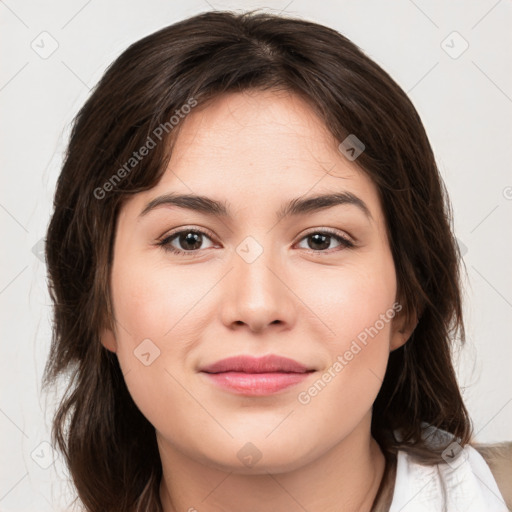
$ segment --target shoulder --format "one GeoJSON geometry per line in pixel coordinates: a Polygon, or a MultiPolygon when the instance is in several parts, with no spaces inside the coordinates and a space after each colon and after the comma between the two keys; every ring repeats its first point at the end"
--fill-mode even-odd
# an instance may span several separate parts
{"type": "Polygon", "coordinates": [[[491,471],[508,508],[512,511],[512,441],[507,442],[488,444],[471,444],[484,459],[491,471]]]}
{"type": "Polygon", "coordinates": [[[415,456],[404,451],[398,451],[395,484],[392,503],[389,512],[430,512],[460,510],[471,512],[491,511],[496,512],[509,512],[507,505],[497,481],[503,477],[505,482],[510,482],[510,477],[504,459],[511,460],[505,448],[499,447],[497,452],[484,445],[484,451],[500,476],[496,478],[491,470],[491,466],[480,452],[482,445],[477,448],[467,444],[464,448],[453,442],[443,453],[444,462],[436,464],[421,463],[415,456]]]}

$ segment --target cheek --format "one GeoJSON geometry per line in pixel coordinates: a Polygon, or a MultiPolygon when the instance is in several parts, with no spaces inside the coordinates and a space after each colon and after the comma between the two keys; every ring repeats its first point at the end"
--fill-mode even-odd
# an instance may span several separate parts
{"type": "Polygon", "coordinates": [[[364,265],[350,264],[341,268],[329,269],[330,275],[316,281],[317,286],[308,288],[308,303],[329,329],[322,342],[322,348],[328,351],[330,360],[319,376],[319,380],[312,389],[303,389],[303,400],[299,399],[299,403],[305,404],[316,402],[315,407],[343,415],[348,410],[354,412],[358,410],[362,413],[370,408],[381,386],[387,365],[392,322],[401,307],[395,302],[396,290],[396,275],[391,254],[383,251],[378,258],[366,260],[364,265]],[[317,285],[325,282],[323,287],[317,285]]]}
{"type": "Polygon", "coordinates": [[[148,258],[133,258],[119,261],[112,271],[112,295],[116,318],[121,325],[130,333],[134,343],[139,342],[146,338],[161,339],[172,334],[178,324],[182,325],[188,321],[190,313],[200,298],[206,294],[213,281],[206,276],[203,280],[199,275],[195,275],[194,279],[190,279],[190,272],[185,272],[178,267],[174,268],[153,262],[148,258]]]}
{"type": "Polygon", "coordinates": [[[183,376],[187,354],[208,320],[197,301],[208,292],[215,280],[207,277],[191,279],[182,271],[156,265],[142,258],[121,258],[116,261],[112,270],[112,298],[116,323],[117,356],[130,394],[142,413],[156,426],[166,419],[161,416],[165,404],[172,404],[177,409],[193,407],[188,396],[179,383],[184,382],[183,376]]]}
{"type": "MultiPolygon", "coordinates": [[[[393,259],[389,251],[383,250],[379,252],[375,251],[359,259],[349,260],[343,265],[327,267],[313,273],[302,272],[296,283],[297,295],[304,298],[310,308],[328,328],[328,335],[324,339],[329,347],[340,349],[366,329],[371,327],[393,306],[396,296],[396,277],[393,259]]],[[[377,327],[389,336],[389,332],[380,321],[377,327]]]]}
{"type": "MultiPolygon", "coordinates": [[[[299,417],[307,433],[321,424],[330,425],[324,431],[326,443],[334,442],[349,434],[370,411],[382,385],[389,356],[389,346],[392,321],[396,314],[393,292],[383,284],[373,286],[370,291],[355,285],[344,288],[347,293],[340,294],[336,297],[339,301],[338,313],[329,316],[330,326],[335,334],[328,342],[324,342],[322,348],[329,352],[329,361],[318,373],[315,379],[306,386],[298,390],[297,400],[300,410],[299,417]]],[[[316,443],[313,438],[307,436],[307,442],[316,443]]]]}

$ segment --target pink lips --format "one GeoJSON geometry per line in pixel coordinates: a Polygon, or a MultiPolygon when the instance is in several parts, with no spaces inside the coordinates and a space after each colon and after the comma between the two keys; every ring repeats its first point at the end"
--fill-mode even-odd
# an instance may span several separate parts
{"type": "Polygon", "coordinates": [[[274,355],[268,355],[258,358],[247,356],[236,356],[218,361],[201,369],[204,374],[217,385],[225,389],[241,394],[252,396],[268,395],[302,382],[313,370],[291,359],[274,355]]]}

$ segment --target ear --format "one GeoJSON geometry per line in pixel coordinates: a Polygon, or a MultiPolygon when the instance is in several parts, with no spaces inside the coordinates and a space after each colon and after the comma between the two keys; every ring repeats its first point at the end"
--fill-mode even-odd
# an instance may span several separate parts
{"type": "Polygon", "coordinates": [[[399,312],[392,322],[391,327],[390,351],[394,351],[404,345],[408,340],[412,334],[418,323],[418,317],[415,311],[410,312],[408,316],[405,310],[404,310],[399,312]]]}
{"type": "Polygon", "coordinates": [[[103,346],[107,349],[114,353],[118,352],[117,351],[117,343],[114,332],[109,328],[103,328],[100,335],[100,340],[103,346]]]}

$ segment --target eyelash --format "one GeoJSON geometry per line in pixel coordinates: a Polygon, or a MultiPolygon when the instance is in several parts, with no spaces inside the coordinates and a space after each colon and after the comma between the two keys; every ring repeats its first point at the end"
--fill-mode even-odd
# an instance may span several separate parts
{"type": "MultiPolygon", "coordinates": [[[[197,255],[193,253],[199,253],[200,249],[185,251],[186,250],[177,249],[169,244],[170,242],[178,236],[184,233],[193,233],[203,235],[210,239],[214,238],[209,233],[201,230],[189,228],[191,229],[185,229],[172,233],[156,244],[162,247],[164,251],[179,255],[183,255],[195,257],[197,255]]],[[[300,239],[299,242],[313,235],[318,234],[327,235],[335,239],[339,242],[341,247],[346,249],[355,247],[355,245],[352,241],[333,230],[326,228],[309,232],[300,239]]],[[[330,254],[330,253],[338,251],[320,250],[316,250],[310,249],[305,252],[317,255],[324,253],[330,254]]]]}

